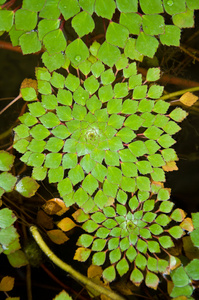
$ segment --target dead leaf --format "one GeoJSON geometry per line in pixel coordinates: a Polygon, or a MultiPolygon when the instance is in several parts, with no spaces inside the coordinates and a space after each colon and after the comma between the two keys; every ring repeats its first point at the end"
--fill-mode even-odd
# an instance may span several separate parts
{"type": "Polygon", "coordinates": [[[103,271],[101,267],[99,266],[94,265],[90,265],[90,266],[87,271],[87,274],[88,278],[101,277],[103,271]]]}
{"type": "Polygon", "coordinates": [[[9,276],[4,276],[6,277],[3,277],[0,283],[0,291],[7,292],[12,290],[14,286],[14,282],[15,280],[14,278],[9,276]]]}
{"type": "Polygon", "coordinates": [[[180,102],[187,106],[192,106],[198,99],[198,97],[194,95],[194,94],[190,92],[187,92],[181,96],[179,100],[180,100],[180,102]]]}
{"type": "Polygon", "coordinates": [[[60,229],[64,231],[68,231],[74,228],[76,225],[70,218],[66,217],[67,218],[64,218],[60,221],[57,223],[57,225],[60,229]]]}
{"type": "Polygon", "coordinates": [[[186,218],[186,220],[185,218],[181,224],[180,223],[181,228],[189,232],[192,232],[194,229],[193,223],[191,218],[186,218]]]}
{"type": "Polygon", "coordinates": [[[166,165],[162,166],[163,170],[167,172],[171,171],[178,170],[178,168],[175,161],[169,161],[171,162],[167,162],[166,165]]]}
{"type": "Polygon", "coordinates": [[[30,78],[25,78],[22,82],[20,88],[20,90],[27,87],[31,87],[35,89],[35,90],[38,95],[37,86],[37,81],[30,78]]]}
{"type": "Polygon", "coordinates": [[[59,244],[59,245],[64,243],[70,239],[63,233],[64,232],[58,229],[54,229],[56,230],[51,230],[47,232],[47,234],[52,241],[57,244],[59,244]]]}
{"type": "Polygon", "coordinates": [[[68,208],[67,208],[63,200],[62,200],[58,198],[55,198],[48,200],[42,207],[45,212],[50,215],[54,215],[55,214],[59,216],[60,216],[68,210],[70,209],[68,208]]]}
{"type": "Polygon", "coordinates": [[[190,237],[191,236],[185,236],[185,238],[184,236],[182,240],[183,242],[183,247],[186,255],[189,259],[193,259],[195,258],[199,259],[199,249],[193,245],[193,243],[190,237]]]}
{"type": "Polygon", "coordinates": [[[37,223],[41,226],[47,229],[52,229],[54,226],[52,217],[48,216],[44,211],[40,210],[39,210],[37,214],[37,223]]]}

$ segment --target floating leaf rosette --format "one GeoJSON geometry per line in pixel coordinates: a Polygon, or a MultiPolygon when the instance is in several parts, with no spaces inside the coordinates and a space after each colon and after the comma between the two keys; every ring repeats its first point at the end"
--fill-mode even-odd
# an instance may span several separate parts
{"type": "MultiPolygon", "coordinates": [[[[93,235],[83,234],[78,241],[79,246],[74,258],[84,262],[90,255],[91,251],[98,251],[93,257],[94,264],[102,265],[108,256],[112,266],[104,270],[104,277],[110,281],[114,280],[116,269],[121,277],[129,270],[129,263],[135,260],[135,267],[131,275],[131,280],[138,286],[143,279],[142,271],[146,268],[147,261],[162,261],[147,254],[159,253],[161,247],[168,248],[174,246],[171,237],[178,238],[182,236],[183,230],[178,226],[166,227],[171,220],[166,214],[171,212],[174,204],[169,201],[170,191],[162,187],[165,177],[164,166],[177,160],[177,155],[171,147],[176,141],[171,137],[181,129],[176,122],[182,121],[187,115],[182,109],[178,108],[168,113],[169,103],[160,99],[164,88],[156,84],[151,85],[151,81],[159,79],[160,73],[158,68],[150,68],[143,84],[141,74],[137,74],[136,64],[121,56],[113,68],[106,67],[97,57],[98,43],[94,42],[90,49],[92,60],[80,64],[77,70],[77,77],[73,68],[73,73],[69,72],[66,77],[56,72],[50,74],[46,68],[37,68],[36,74],[37,78],[38,99],[27,97],[29,111],[20,117],[21,124],[15,128],[15,142],[14,147],[24,155],[20,159],[33,168],[32,178],[42,181],[48,173],[49,182],[58,183],[58,190],[67,207],[76,204],[80,207],[79,215],[74,218],[79,222],[85,222],[81,227],[93,235]],[[123,76],[122,82],[117,81],[123,76]],[[110,253],[106,255],[108,249],[110,253]],[[106,251],[102,250],[107,247],[106,251]]],[[[147,267],[146,284],[155,289],[159,281],[158,277],[153,272],[152,267],[147,267]]]]}
{"type": "Polygon", "coordinates": [[[103,265],[109,261],[110,265],[103,272],[103,277],[109,281],[113,281],[116,277],[116,270],[121,277],[129,271],[130,278],[135,285],[139,286],[144,279],[147,286],[156,289],[159,283],[158,272],[164,274],[169,274],[170,269],[169,260],[162,259],[162,252],[166,249],[174,246],[173,239],[178,239],[183,236],[184,230],[178,225],[171,222],[179,220],[176,215],[181,215],[180,222],[184,219],[185,215],[181,210],[177,209],[171,214],[173,203],[165,199],[165,195],[169,196],[169,191],[158,184],[151,184],[152,192],[150,196],[139,192],[138,197],[134,196],[128,201],[127,200],[120,204],[119,195],[116,201],[117,203],[103,208],[102,210],[87,214],[81,209],[75,212],[73,216],[77,222],[84,222],[82,227],[87,233],[81,235],[77,242],[78,248],[74,258],[81,261],[85,261],[92,254],[92,263],[99,266],[103,265]],[[130,268],[132,261],[134,264],[134,269],[130,268]]]}

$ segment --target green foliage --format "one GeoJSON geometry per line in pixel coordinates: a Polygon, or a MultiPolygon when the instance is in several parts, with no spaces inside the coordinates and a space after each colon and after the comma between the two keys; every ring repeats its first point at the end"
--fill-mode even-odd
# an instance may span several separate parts
{"type": "MultiPolygon", "coordinates": [[[[184,234],[185,213],[178,208],[173,210],[174,203],[170,201],[170,190],[164,187],[166,166],[178,160],[175,151],[171,148],[176,141],[171,137],[181,129],[178,124],[188,115],[182,108],[176,108],[168,113],[170,104],[161,99],[163,87],[153,82],[160,79],[160,68],[149,68],[145,79],[138,73],[136,61],[142,61],[145,56],[153,58],[160,43],[169,46],[180,46],[181,28],[194,27],[194,10],[199,8],[196,0],[183,0],[95,0],[46,1],[24,0],[22,6],[14,11],[4,8],[0,10],[0,31],[7,31],[14,46],[20,45],[23,54],[35,53],[43,49],[42,60],[44,67],[36,68],[37,88],[30,86],[21,87],[21,96],[28,102],[27,111],[19,119],[21,123],[14,128],[15,135],[13,147],[21,154],[21,161],[33,168],[31,177],[25,176],[17,182],[17,178],[10,173],[14,160],[14,156],[4,151],[0,151],[0,194],[16,190],[23,196],[29,198],[35,194],[39,186],[36,180],[41,181],[48,177],[49,183],[57,183],[58,192],[68,208],[74,204],[80,208],[72,216],[85,232],[79,238],[74,259],[84,262],[91,256],[93,265],[104,266],[103,278],[110,283],[118,277],[127,274],[134,285],[138,286],[144,281],[146,286],[156,290],[160,281],[159,276],[170,274],[173,284],[170,297],[191,296],[193,289],[192,280],[198,280],[198,259],[188,263],[186,267],[173,265],[164,254],[164,249],[174,248],[175,240],[182,238],[184,234]],[[102,43],[88,42],[90,34],[98,28],[98,19],[103,19],[107,27],[102,43]],[[65,32],[65,23],[68,19],[76,36],[71,41],[65,32]]],[[[4,252],[13,266],[18,267],[27,263],[18,241],[18,235],[12,224],[16,219],[8,208],[2,208],[0,212],[0,252],[4,252]]],[[[199,220],[198,213],[192,215],[194,229],[190,234],[193,244],[199,248],[199,220]]],[[[64,291],[53,299],[71,299],[64,291]]]]}

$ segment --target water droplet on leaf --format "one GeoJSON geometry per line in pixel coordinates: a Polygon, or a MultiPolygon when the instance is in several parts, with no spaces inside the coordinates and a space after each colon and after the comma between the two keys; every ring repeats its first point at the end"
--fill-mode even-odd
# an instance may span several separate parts
{"type": "Polygon", "coordinates": [[[81,61],[81,57],[82,56],[79,55],[75,56],[75,60],[76,62],[80,62],[81,61]]]}

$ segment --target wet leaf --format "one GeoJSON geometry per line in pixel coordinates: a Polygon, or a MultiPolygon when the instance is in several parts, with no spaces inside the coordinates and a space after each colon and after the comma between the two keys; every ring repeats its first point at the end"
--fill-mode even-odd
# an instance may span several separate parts
{"type": "Polygon", "coordinates": [[[47,231],[47,234],[49,237],[54,243],[59,245],[64,243],[70,239],[63,233],[63,231],[56,229],[54,230],[47,231]]]}
{"type": "Polygon", "coordinates": [[[57,225],[60,229],[64,231],[68,231],[74,228],[76,225],[70,218],[66,217],[67,218],[64,218],[60,221],[57,223],[57,225]]]}
{"type": "Polygon", "coordinates": [[[15,280],[14,278],[9,276],[4,276],[6,277],[3,277],[0,283],[0,291],[5,292],[11,291],[12,290],[14,286],[14,282],[15,280]]]}
{"type": "Polygon", "coordinates": [[[55,214],[60,216],[68,210],[70,208],[67,208],[63,200],[62,200],[58,198],[54,198],[52,199],[47,201],[43,206],[44,207],[42,207],[47,214],[51,215],[55,214]]]}

